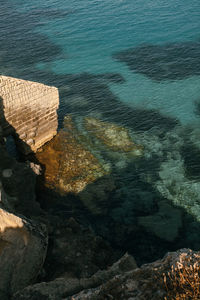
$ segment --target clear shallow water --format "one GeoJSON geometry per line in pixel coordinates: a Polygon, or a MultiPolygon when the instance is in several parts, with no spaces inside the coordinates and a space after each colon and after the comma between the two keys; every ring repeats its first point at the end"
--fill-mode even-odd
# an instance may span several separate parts
{"type": "MultiPolygon", "coordinates": [[[[141,263],[160,256],[168,250],[181,247],[200,248],[199,232],[200,206],[200,177],[199,173],[200,159],[199,129],[200,103],[200,40],[200,6],[199,1],[171,1],[141,1],[119,0],[83,1],[79,0],[69,1],[35,1],[27,2],[19,0],[0,1],[1,6],[0,17],[0,73],[42,82],[60,87],[60,106],[59,113],[60,127],[64,115],[70,113],[76,117],[76,123],[78,127],[80,118],[86,116],[95,116],[107,121],[121,124],[130,129],[133,139],[145,149],[144,157],[138,163],[126,161],[120,155],[108,154],[112,158],[110,164],[114,166],[110,175],[115,180],[116,190],[106,197],[111,207],[108,216],[95,217],[92,221],[98,232],[119,246],[124,245],[124,249],[133,252],[141,263]],[[164,239],[165,231],[171,223],[175,227],[174,240],[164,239]],[[171,202],[190,213],[180,220],[180,213],[171,209],[171,202]],[[163,201],[169,201],[168,214],[163,214],[163,201]],[[155,234],[160,224],[165,224],[161,236],[155,234]],[[153,219],[140,219],[147,216],[154,216],[153,219]],[[156,226],[144,226],[149,223],[156,226]],[[122,167],[115,169],[115,164],[122,167]]],[[[60,212],[64,209],[61,204],[56,210],[60,212]]]]}

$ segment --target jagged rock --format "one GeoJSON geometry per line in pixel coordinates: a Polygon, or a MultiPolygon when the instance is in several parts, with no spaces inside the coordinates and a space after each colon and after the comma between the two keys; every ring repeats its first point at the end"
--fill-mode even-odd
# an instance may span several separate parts
{"type": "MultiPolygon", "coordinates": [[[[166,283],[169,287],[174,284],[170,280],[169,274],[173,268],[177,267],[177,270],[184,270],[185,267],[199,265],[200,252],[196,252],[189,249],[182,249],[175,252],[171,252],[166,254],[163,259],[144,265],[137,269],[134,260],[128,254],[123,257],[109,269],[106,271],[99,271],[90,278],[77,280],[76,278],[71,279],[59,278],[51,282],[44,282],[30,286],[15,294],[13,300],[26,300],[31,299],[35,300],[39,299],[62,300],[107,300],[105,299],[124,300],[162,300],[169,295],[170,291],[166,287],[166,283]]],[[[179,286],[176,292],[182,292],[179,286]]],[[[165,299],[173,299],[169,297],[165,299]]],[[[175,283],[178,285],[178,281],[175,283]]]]}
{"type": "Polygon", "coordinates": [[[127,129],[123,127],[117,125],[113,123],[108,122],[104,122],[97,119],[91,117],[87,117],[86,119],[85,117],[85,127],[89,133],[93,135],[102,142],[109,148],[113,150],[114,151],[131,152],[136,156],[141,156],[143,151],[143,147],[134,143],[131,138],[127,129]]]}
{"type": "Polygon", "coordinates": [[[151,232],[160,238],[161,238],[167,241],[171,242],[178,236],[179,230],[182,226],[181,213],[179,209],[173,207],[166,202],[162,201],[158,203],[159,209],[159,210],[156,214],[148,216],[140,217],[138,218],[138,222],[141,226],[145,227],[146,230],[151,232]]]}
{"type": "MultiPolygon", "coordinates": [[[[172,299],[175,295],[175,290],[171,292],[170,289],[177,284],[177,296],[182,292],[185,297],[184,288],[181,292],[181,286],[178,286],[178,281],[172,283],[168,275],[171,270],[176,267],[183,270],[188,263],[190,264],[188,268],[189,271],[190,266],[195,266],[195,264],[199,264],[200,252],[195,252],[189,249],[181,249],[176,252],[172,252],[165,255],[165,257],[161,260],[156,261],[150,264],[143,265],[142,267],[134,270],[114,277],[100,286],[85,290],[71,297],[66,297],[62,300],[103,300],[107,299],[122,300],[155,300],[172,299]],[[168,286],[168,291],[166,287],[166,282],[168,286]],[[165,281],[166,277],[168,282],[165,281]]],[[[192,299],[194,298],[183,298],[187,299],[192,299]]]]}
{"type": "Polygon", "coordinates": [[[7,211],[0,208],[0,270],[1,274],[0,279],[0,299],[10,299],[10,295],[23,288],[35,280],[43,264],[46,253],[47,245],[47,236],[45,227],[35,223],[22,217],[17,216],[7,211]]]}
{"type": "MultiPolygon", "coordinates": [[[[89,278],[84,278],[80,279],[74,278],[58,278],[53,281],[49,282],[45,282],[37,284],[30,286],[19,292],[15,294],[13,299],[19,300],[26,299],[44,299],[57,300],[66,299],[67,296],[70,296],[84,289],[90,288],[101,285],[102,283],[107,281],[116,276],[132,270],[137,267],[135,261],[133,257],[127,254],[125,254],[120,260],[115,263],[107,270],[99,271],[89,278]]],[[[70,297],[69,299],[74,299],[70,297]]]]}

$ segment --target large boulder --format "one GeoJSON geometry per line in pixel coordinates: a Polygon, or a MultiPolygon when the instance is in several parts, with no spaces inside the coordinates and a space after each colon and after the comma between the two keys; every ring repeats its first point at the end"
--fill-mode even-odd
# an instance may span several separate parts
{"type": "MultiPolygon", "coordinates": [[[[0,209],[0,270],[1,274],[0,279],[0,299],[10,299],[10,295],[31,283],[35,280],[43,264],[46,255],[47,243],[47,236],[45,226],[33,222],[21,216],[15,215],[1,208],[0,209]]],[[[6,197],[5,192],[2,197],[6,197]]],[[[2,196],[2,189],[0,192],[2,196]]]]}

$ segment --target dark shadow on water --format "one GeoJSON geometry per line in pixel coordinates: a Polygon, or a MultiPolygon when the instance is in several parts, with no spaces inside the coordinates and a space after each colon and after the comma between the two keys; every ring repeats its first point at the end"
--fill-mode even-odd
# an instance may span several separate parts
{"type": "MultiPolygon", "coordinates": [[[[1,28],[0,43],[1,47],[0,52],[0,73],[11,76],[18,77],[31,77],[30,74],[35,67],[35,64],[42,62],[47,62],[57,57],[63,56],[60,48],[49,40],[45,35],[41,34],[35,30],[37,25],[40,24],[40,20],[42,12],[38,12],[37,14],[25,13],[19,13],[11,1],[1,1],[1,7],[0,30],[1,28]]],[[[59,11],[57,11],[58,15],[59,11]]]]}
{"type": "Polygon", "coordinates": [[[171,43],[160,45],[143,45],[125,50],[122,51],[113,55],[113,58],[118,60],[127,64],[131,71],[142,74],[148,77],[153,80],[157,81],[170,80],[180,80],[186,78],[190,76],[200,75],[200,42],[199,41],[195,42],[187,42],[171,43]]]}

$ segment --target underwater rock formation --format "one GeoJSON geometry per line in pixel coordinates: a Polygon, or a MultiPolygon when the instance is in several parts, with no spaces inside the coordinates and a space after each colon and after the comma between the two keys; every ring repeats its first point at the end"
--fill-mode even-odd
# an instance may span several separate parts
{"type": "Polygon", "coordinates": [[[162,163],[160,173],[159,171],[160,178],[155,185],[157,189],[163,196],[171,201],[174,205],[185,208],[187,212],[193,215],[199,222],[200,218],[200,202],[199,198],[200,190],[200,182],[195,180],[190,180],[186,177],[183,160],[175,159],[171,159],[162,163]],[[173,169],[173,174],[172,172],[173,169]]]}
{"type": "Polygon", "coordinates": [[[128,131],[126,128],[120,126],[113,123],[101,121],[95,118],[88,117],[84,119],[85,121],[85,127],[89,133],[93,135],[109,148],[114,151],[131,152],[134,154],[132,155],[138,156],[142,155],[142,146],[137,145],[132,141],[128,131]]]}
{"type": "Polygon", "coordinates": [[[179,230],[182,226],[181,214],[180,210],[174,208],[164,201],[158,202],[159,210],[155,215],[151,215],[143,217],[139,217],[139,221],[138,224],[143,226],[146,228],[147,232],[149,231],[153,233],[160,238],[171,242],[178,236],[179,230]]]}
{"type": "Polygon", "coordinates": [[[44,177],[45,175],[45,183],[46,187],[51,188],[55,188],[61,193],[78,193],[82,191],[89,183],[93,182],[97,179],[107,174],[107,170],[89,150],[81,143],[80,139],[82,138],[77,130],[74,125],[72,120],[69,116],[65,121],[65,128],[59,132],[57,136],[53,139],[39,151],[36,155],[37,158],[40,163],[45,166],[44,177]]]}
{"type": "Polygon", "coordinates": [[[85,118],[77,123],[70,116],[66,116],[64,122],[64,129],[60,131],[56,137],[36,153],[36,158],[44,167],[44,172],[45,186],[51,189],[54,188],[62,194],[71,193],[80,194],[80,198],[84,205],[95,214],[102,213],[107,205],[102,205],[108,197],[107,194],[116,188],[114,183],[109,179],[99,181],[99,179],[104,177],[112,172],[112,164],[119,169],[125,166],[128,160],[135,159],[143,153],[142,146],[135,144],[129,135],[128,130],[113,123],[105,122],[92,118],[85,118]],[[99,190],[96,203],[93,201],[95,193],[94,190],[99,190]],[[107,154],[107,158],[103,159],[105,151],[107,154]],[[120,159],[125,162],[120,164],[120,159]],[[94,189],[92,184],[95,182],[94,189]]]}
{"type": "Polygon", "coordinates": [[[114,58],[122,62],[126,63],[133,72],[140,73],[148,77],[153,80],[157,81],[168,80],[180,80],[189,77],[189,76],[200,75],[200,41],[196,42],[169,43],[162,45],[144,45],[133,48],[127,49],[113,55],[114,58]]]}

